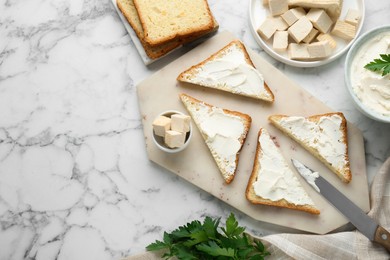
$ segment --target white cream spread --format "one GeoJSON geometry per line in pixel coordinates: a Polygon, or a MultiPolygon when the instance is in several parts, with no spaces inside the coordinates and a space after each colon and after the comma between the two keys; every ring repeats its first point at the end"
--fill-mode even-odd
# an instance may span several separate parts
{"type": "Polygon", "coordinates": [[[308,183],[318,192],[320,192],[320,190],[318,186],[317,186],[315,182],[318,177],[319,177],[319,173],[317,172],[312,171],[298,161],[294,160],[293,159],[293,163],[294,165],[297,169],[301,176],[303,176],[308,183]]]}
{"type": "Polygon", "coordinates": [[[317,150],[320,155],[334,167],[337,169],[342,169],[346,163],[345,156],[347,151],[347,147],[343,140],[344,137],[342,131],[340,131],[340,126],[342,122],[342,118],[338,115],[333,115],[331,116],[325,116],[319,119],[318,123],[307,120],[303,117],[288,117],[281,119],[280,124],[282,127],[287,129],[298,139],[317,150]]]}
{"type": "Polygon", "coordinates": [[[352,88],[358,98],[365,106],[374,111],[385,116],[390,116],[390,74],[382,77],[380,72],[374,72],[364,68],[364,66],[375,59],[379,59],[381,54],[390,54],[390,32],[385,32],[376,36],[361,46],[351,64],[351,80],[352,88]]]}
{"type": "Polygon", "coordinates": [[[244,55],[240,49],[234,45],[226,51],[229,53],[210,61],[206,62],[203,66],[199,68],[199,72],[196,77],[197,84],[208,86],[216,86],[220,88],[226,88],[237,94],[261,96],[265,95],[271,99],[271,95],[264,89],[264,78],[255,68],[247,63],[244,55]]]}
{"type": "Polygon", "coordinates": [[[192,113],[192,115],[199,125],[202,134],[206,136],[206,142],[214,156],[221,159],[217,163],[224,169],[228,175],[234,174],[236,167],[236,153],[240,150],[241,146],[240,140],[245,130],[244,125],[241,118],[237,116],[226,114],[223,109],[214,107],[210,110],[210,108],[204,104],[200,104],[196,113],[192,113]]]}
{"type": "Polygon", "coordinates": [[[256,195],[273,201],[278,201],[282,199],[296,205],[315,205],[301,185],[298,179],[291,170],[280,152],[269,136],[268,133],[263,130],[258,141],[259,141],[262,148],[262,155],[256,159],[261,161],[259,162],[261,166],[259,171],[257,180],[253,185],[254,191],[256,195]]]}

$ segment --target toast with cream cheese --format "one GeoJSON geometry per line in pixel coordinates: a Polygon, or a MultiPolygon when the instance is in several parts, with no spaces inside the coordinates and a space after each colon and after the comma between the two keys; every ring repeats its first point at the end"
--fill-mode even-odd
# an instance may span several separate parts
{"type": "Polygon", "coordinates": [[[252,203],[286,208],[308,212],[312,214],[320,214],[313,201],[302,186],[299,180],[289,166],[278,148],[273,141],[266,129],[261,128],[258,134],[258,139],[256,153],[252,172],[246,188],[246,198],[252,203]]]}
{"type": "Polygon", "coordinates": [[[315,115],[308,117],[297,116],[275,115],[270,116],[269,119],[273,125],[280,129],[284,133],[292,138],[321,161],[339,177],[343,182],[348,183],[350,182],[352,178],[348,153],[347,123],[343,114],[339,112],[333,112],[335,113],[330,113],[315,115]]]}
{"type": "Polygon", "coordinates": [[[180,73],[176,80],[183,82],[186,82],[202,86],[216,89],[254,98],[270,102],[274,102],[274,95],[264,80],[263,76],[255,67],[244,45],[238,40],[234,40],[205,60],[180,73]]]}
{"type": "Polygon", "coordinates": [[[180,98],[186,108],[197,126],[219,169],[226,183],[228,184],[234,179],[239,161],[239,155],[247,136],[252,121],[250,116],[240,112],[224,109],[205,103],[186,94],[181,94],[180,98]]]}

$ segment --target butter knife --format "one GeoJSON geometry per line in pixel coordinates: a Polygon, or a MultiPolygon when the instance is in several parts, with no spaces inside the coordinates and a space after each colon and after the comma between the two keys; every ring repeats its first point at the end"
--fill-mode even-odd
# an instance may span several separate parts
{"type": "Polygon", "coordinates": [[[343,215],[347,217],[354,226],[364,235],[370,240],[381,245],[390,253],[390,233],[385,229],[379,225],[356,205],[332,185],[316,172],[312,170],[297,160],[291,159],[294,166],[297,170],[312,187],[336,207],[343,215]]]}

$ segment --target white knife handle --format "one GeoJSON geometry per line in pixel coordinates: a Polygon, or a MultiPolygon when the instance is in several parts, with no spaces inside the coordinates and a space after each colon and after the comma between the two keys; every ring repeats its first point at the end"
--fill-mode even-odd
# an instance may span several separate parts
{"type": "Polygon", "coordinates": [[[381,226],[379,224],[378,226],[375,233],[374,242],[376,242],[383,246],[389,253],[390,251],[390,233],[381,226]]]}

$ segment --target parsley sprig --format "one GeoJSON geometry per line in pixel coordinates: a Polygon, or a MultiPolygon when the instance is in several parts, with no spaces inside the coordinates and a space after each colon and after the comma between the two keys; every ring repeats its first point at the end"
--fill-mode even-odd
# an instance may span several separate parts
{"type": "Polygon", "coordinates": [[[226,221],[226,227],[220,227],[221,234],[218,229],[220,222],[220,218],[214,219],[210,217],[205,217],[204,222],[196,220],[179,227],[170,233],[164,232],[163,241],[157,240],[146,247],[147,251],[165,250],[162,256],[165,260],[174,257],[181,259],[232,259],[239,259],[262,260],[265,256],[270,255],[261,241],[253,239],[246,234],[244,227],[240,227],[232,212],[226,221]]]}
{"type": "Polygon", "coordinates": [[[372,61],[364,66],[364,68],[365,68],[372,71],[382,71],[382,76],[384,76],[390,73],[390,54],[380,54],[381,59],[374,59],[374,61],[372,61]]]}

